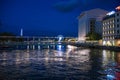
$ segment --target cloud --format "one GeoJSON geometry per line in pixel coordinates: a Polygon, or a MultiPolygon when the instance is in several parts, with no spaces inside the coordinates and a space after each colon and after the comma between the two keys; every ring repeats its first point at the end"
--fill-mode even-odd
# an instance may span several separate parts
{"type": "Polygon", "coordinates": [[[53,7],[59,11],[64,12],[68,12],[72,11],[79,6],[79,0],[71,0],[67,1],[61,1],[53,5],[53,7]]]}

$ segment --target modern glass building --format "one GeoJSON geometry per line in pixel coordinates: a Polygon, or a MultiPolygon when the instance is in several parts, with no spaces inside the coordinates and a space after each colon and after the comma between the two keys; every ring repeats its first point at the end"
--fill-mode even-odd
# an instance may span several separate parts
{"type": "Polygon", "coordinates": [[[90,32],[96,32],[100,34],[102,34],[102,19],[107,12],[108,14],[108,11],[102,9],[96,8],[98,9],[94,9],[82,12],[78,17],[78,41],[82,41],[83,39],[83,41],[86,39],[86,35],[90,32]]]}

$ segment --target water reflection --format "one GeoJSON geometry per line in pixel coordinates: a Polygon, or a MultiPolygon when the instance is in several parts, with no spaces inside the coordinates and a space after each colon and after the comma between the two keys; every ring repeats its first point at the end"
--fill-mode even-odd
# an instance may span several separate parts
{"type": "MultiPolygon", "coordinates": [[[[63,45],[59,44],[61,45],[56,45],[56,48],[54,49],[50,49],[30,50],[29,49],[25,50],[19,50],[5,51],[1,52],[0,57],[0,75],[1,73],[0,80],[2,75],[3,77],[4,75],[8,76],[9,79],[14,80],[18,79],[36,80],[46,80],[44,79],[50,80],[48,79],[55,80],[91,80],[106,79],[110,80],[117,79],[119,80],[119,76],[120,72],[119,73],[120,65],[120,52],[116,52],[105,50],[101,51],[103,50],[87,49],[79,48],[72,46],[68,45],[67,48],[63,45]],[[16,74],[18,74],[17,76],[13,76],[16,74]],[[11,74],[7,74],[10,72],[11,72],[11,74]],[[101,65],[102,63],[102,67],[101,65]],[[5,67],[2,67],[3,66],[5,67]]],[[[7,79],[6,77],[5,79],[7,79]]]]}
{"type": "Polygon", "coordinates": [[[119,65],[120,63],[120,53],[119,51],[116,55],[116,60],[119,65]]]}
{"type": "Polygon", "coordinates": [[[110,61],[113,62],[115,61],[115,56],[114,58],[115,52],[107,50],[103,50],[102,55],[102,62],[103,66],[107,65],[110,61]]]}
{"type": "Polygon", "coordinates": [[[116,80],[120,80],[120,52],[117,52],[116,55],[116,63],[117,61],[116,70],[115,77],[116,75],[116,80]]]}
{"type": "Polygon", "coordinates": [[[118,75],[120,75],[120,67],[118,67],[119,65],[119,53],[117,52],[105,50],[103,50],[102,55],[102,63],[103,67],[102,65],[102,70],[101,70],[97,72],[101,74],[101,75],[100,79],[103,80],[101,79],[112,80],[119,80],[120,78],[118,75]]]}

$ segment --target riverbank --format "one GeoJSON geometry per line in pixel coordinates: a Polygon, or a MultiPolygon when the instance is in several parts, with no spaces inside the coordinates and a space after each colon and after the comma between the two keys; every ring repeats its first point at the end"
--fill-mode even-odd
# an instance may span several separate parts
{"type": "Polygon", "coordinates": [[[94,44],[88,43],[75,43],[71,42],[73,43],[69,43],[67,44],[79,47],[92,48],[98,49],[109,50],[116,51],[120,51],[120,47],[116,46],[106,46],[94,44]]]}

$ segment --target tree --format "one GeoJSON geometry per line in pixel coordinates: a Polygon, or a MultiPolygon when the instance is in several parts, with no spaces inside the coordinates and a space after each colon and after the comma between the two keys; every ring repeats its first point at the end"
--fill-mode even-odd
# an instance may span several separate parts
{"type": "Polygon", "coordinates": [[[16,41],[15,35],[12,33],[6,32],[2,32],[4,33],[0,33],[0,41],[16,41]]]}
{"type": "Polygon", "coordinates": [[[4,33],[0,33],[0,36],[16,36],[12,33],[8,32],[2,32],[4,33]]]}
{"type": "Polygon", "coordinates": [[[102,36],[99,34],[95,32],[90,32],[85,36],[89,38],[86,40],[98,40],[102,39],[102,36]]]}

